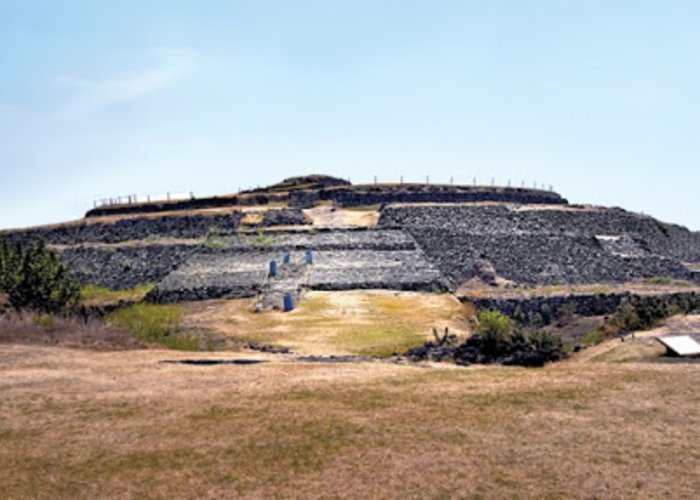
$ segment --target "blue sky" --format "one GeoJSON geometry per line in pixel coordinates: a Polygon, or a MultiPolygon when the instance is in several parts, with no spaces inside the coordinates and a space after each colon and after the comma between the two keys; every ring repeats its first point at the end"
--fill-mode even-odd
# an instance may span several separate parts
{"type": "Polygon", "coordinates": [[[348,177],[354,182],[407,179],[471,183],[475,175],[480,183],[549,184],[573,202],[620,206],[700,230],[700,1],[589,0],[334,1],[72,1],[0,0],[0,229],[79,218],[97,197],[191,191],[198,195],[224,193],[277,181],[286,176],[316,172],[348,177]]]}

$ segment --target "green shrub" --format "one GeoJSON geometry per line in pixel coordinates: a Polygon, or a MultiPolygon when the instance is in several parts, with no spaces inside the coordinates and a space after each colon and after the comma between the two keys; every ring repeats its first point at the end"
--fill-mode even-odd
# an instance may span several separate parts
{"type": "Polygon", "coordinates": [[[533,349],[543,352],[549,353],[550,359],[558,359],[564,356],[564,348],[560,337],[545,331],[537,330],[528,333],[527,338],[528,345],[533,349]]]}
{"type": "Polygon", "coordinates": [[[69,277],[65,267],[56,254],[48,249],[43,241],[37,240],[27,243],[20,242],[12,244],[4,239],[0,245],[0,291],[6,293],[11,305],[17,309],[28,309],[46,313],[57,313],[76,303],[79,297],[79,287],[76,281],[69,277]]]}
{"type": "Polygon", "coordinates": [[[172,305],[163,305],[141,303],[118,309],[107,316],[105,320],[108,323],[126,330],[139,339],[148,342],[158,343],[173,349],[186,350],[199,350],[199,343],[198,339],[184,334],[180,328],[181,312],[178,306],[172,305]]]}
{"type": "Polygon", "coordinates": [[[603,331],[606,336],[614,336],[638,330],[644,330],[654,327],[659,321],[678,314],[688,314],[700,308],[700,299],[694,294],[667,297],[637,297],[623,302],[611,316],[607,318],[603,327],[603,331]]]}
{"type": "Polygon", "coordinates": [[[477,315],[478,323],[475,329],[475,335],[467,339],[464,346],[458,346],[455,352],[455,358],[463,363],[484,362],[498,362],[526,366],[541,366],[547,362],[559,360],[566,356],[563,344],[559,336],[542,330],[526,330],[517,324],[509,317],[497,311],[489,310],[482,310],[477,315]],[[478,351],[478,355],[473,354],[478,351]]]}
{"type": "Polygon", "coordinates": [[[496,355],[504,350],[506,345],[510,342],[514,326],[514,320],[496,310],[483,310],[478,313],[477,317],[478,323],[475,331],[482,337],[484,350],[490,354],[496,355]]]}
{"type": "Polygon", "coordinates": [[[496,310],[480,310],[477,315],[478,323],[476,328],[476,332],[486,338],[490,337],[500,341],[509,339],[513,331],[514,323],[512,319],[496,310]]]}

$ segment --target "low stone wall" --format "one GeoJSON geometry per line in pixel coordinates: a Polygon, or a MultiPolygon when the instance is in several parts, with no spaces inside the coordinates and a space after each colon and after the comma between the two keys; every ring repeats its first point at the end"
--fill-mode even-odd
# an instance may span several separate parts
{"type": "Polygon", "coordinates": [[[60,251],[59,255],[68,268],[70,274],[82,284],[92,284],[113,289],[128,289],[144,283],[157,283],[183,263],[198,250],[198,246],[178,245],[149,245],[151,246],[99,247],[75,247],[60,251]]]}
{"type": "Polygon", "coordinates": [[[8,238],[14,240],[28,240],[34,238],[42,239],[50,244],[67,245],[73,245],[89,242],[114,243],[135,240],[141,240],[151,237],[164,237],[184,239],[205,237],[212,227],[225,232],[235,231],[239,226],[242,214],[237,212],[233,214],[148,217],[142,217],[122,219],[111,223],[83,223],[6,232],[0,233],[0,238],[8,238]]]}
{"type": "Polygon", "coordinates": [[[653,295],[639,295],[628,292],[623,293],[603,294],[590,294],[525,298],[521,299],[515,298],[504,299],[488,298],[477,298],[461,297],[460,301],[474,304],[478,310],[487,309],[496,310],[512,318],[522,315],[526,317],[537,315],[547,323],[547,318],[553,320],[559,317],[566,311],[582,316],[599,316],[613,314],[624,301],[645,301],[651,303],[666,303],[677,304],[700,300],[695,292],[684,292],[653,295]]]}

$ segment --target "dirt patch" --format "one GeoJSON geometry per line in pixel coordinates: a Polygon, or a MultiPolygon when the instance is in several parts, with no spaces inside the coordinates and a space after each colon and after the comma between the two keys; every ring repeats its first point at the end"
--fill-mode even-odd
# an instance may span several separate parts
{"type": "Polygon", "coordinates": [[[592,316],[588,317],[573,317],[570,322],[561,325],[556,322],[543,328],[543,329],[560,337],[565,344],[576,345],[580,345],[584,337],[598,328],[603,326],[605,321],[605,316],[592,316]]]}

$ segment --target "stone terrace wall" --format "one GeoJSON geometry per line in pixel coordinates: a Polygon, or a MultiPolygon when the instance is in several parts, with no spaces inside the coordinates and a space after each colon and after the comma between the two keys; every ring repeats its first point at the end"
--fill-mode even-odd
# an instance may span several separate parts
{"type": "Polygon", "coordinates": [[[133,240],[140,240],[150,237],[191,238],[200,238],[206,236],[211,228],[215,227],[221,231],[234,231],[239,225],[243,214],[236,212],[231,214],[219,215],[206,215],[143,217],[122,219],[111,223],[86,223],[28,229],[0,233],[0,238],[5,237],[13,240],[39,238],[50,244],[71,245],[89,242],[116,243],[133,240]]]}
{"type": "Polygon", "coordinates": [[[591,236],[604,235],[628,235],[644,243],[650,252],[690,261],[700,260],[700,236],[680,226],[662,223],[652,218],[618,209],[564,207],[557,209],[530,207],[511,207],[504,205],[464,205],[430,205],[410,207],[388,206],[381,212],[380,225],[386,227],[443,227],[479,233],[503,233],[514,234],[526,232],[534,232],[548,234],[571,234],[591,236]]]}
{"type": "Polygon", "coordinates": [[[473,276],[474,259],[485,258],[491,261],[499,275],[517,282],[535,284],[599,282],[604,281],[621,282],[635,277],[664,276],[687,278],[690,272],[678,262],[700,260],[700,241],[692,233],[677,226],[664,225],[653,219],[616,209],[518,209],[493,205],[461,205],[445,206],[424,205],[420,206],[388,206],[382,212],[379,223],[381,227],[405,228],[416,239],[428,257],[456,286],[473,276]],[[625,255],[608,243],[603,243],[595,235],[625,236],[626,246],[635,248],[633,255],[625,255]]]}
{"type": "Polygon", "coordinates": [[[150,245],[148,246],[101,247],[74,247],[60,251],[59,255],[68,268],[70,274],[82,284],[93,284],[113,289],[128,289],[144,283],[157,283],[174,270],[198,250],[199,246],[177,245],[150,245]]]}

